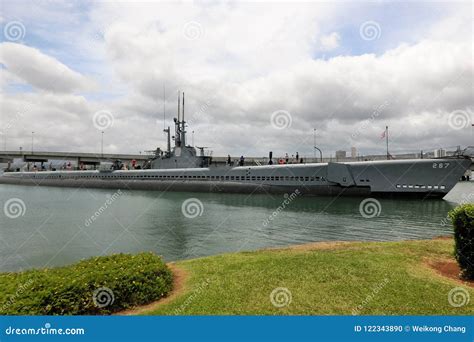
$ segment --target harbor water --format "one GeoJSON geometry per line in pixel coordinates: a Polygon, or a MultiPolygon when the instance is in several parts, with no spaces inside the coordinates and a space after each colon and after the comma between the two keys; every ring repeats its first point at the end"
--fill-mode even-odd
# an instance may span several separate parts
{"type": "Polygon", "coordinates": [[[168,261],[199,257],[223,253],[314,242],[339,240],[388,241],[408,239],[426,239],[453,233],[447,214],[457,203],[474,202],[474,182],[461,182],[442,200],[379,199],[375,200],[360,198],[302,197],[295,193],[282,196],[234,194],[182,193],[142,191],[57,188],[53,187],[32,187],[13,185],[0,185],[0,200],[3,210],[0,214],[0,271],[15,271],[33,268],[65,265],[87,257],[117,253],[134,253],[144,251],[151,251],[161,255],[168,261]]]}

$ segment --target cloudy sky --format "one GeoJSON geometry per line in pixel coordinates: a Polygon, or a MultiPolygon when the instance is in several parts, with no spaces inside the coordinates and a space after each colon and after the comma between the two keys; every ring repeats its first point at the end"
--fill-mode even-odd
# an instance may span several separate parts
{"type": "Polygon", "coordinates": [[[414,151],[461,145],[474,145],[473,46],[473,11],[471,2],[341,2],[323,3],[210,1],[194,2],[120,2],[32,0],[3,0],[1,4],[0,84],[1,92],[0,150],[30,149],[33,130],[35,150],[99,152],[104,130],[104,152],[136,153],[165,146],[162,104],[166,104],[166,125],[171,125],[176,112],[178,88],[186,93],[186,118],[189,122],[189,143],[193,132],[196,146],[209,146],[215,156],[224,154],[262,156],[270,150],[279,155],[298,151],[301,155],[313,155],[313,135],[316,128],[317,144],[326,155],[355,146],[361,154],[384,153],[385,145],[380,137],[387,124],[390,129],[391,151],[414,151]]]}

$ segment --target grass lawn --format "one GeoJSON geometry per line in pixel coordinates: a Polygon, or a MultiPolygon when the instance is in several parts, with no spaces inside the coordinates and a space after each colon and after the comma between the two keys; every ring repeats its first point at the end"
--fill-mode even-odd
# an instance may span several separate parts
{"type": "Polygon", "coordinates": [[[186,275],[182,288],[178,290],[167,300],[148,307],[139,314],[182,315],[219,314],[258,315],[262,314],[277,315],[351,315],[355,313],[362,315],[472,315],[474,311],[474,288],[459,281],[442,276],[428,265],[429,260],[453,260],[453,239],[437,239],[424,241],[382,242],[363,242],[307,245],[300,247],[220,255],[174,263],[174,268],[181,269],[186,275]],[[452,307],[448,300],[448,294],[454,287],[461,287],[467,290],[471,299],[467,304],[460,307],[452,307]],[[287,304],[290,293],[292,302],[279,308],[273,305],[269,295],[277,288],[283,288],[275,298],[276,304],[287,304]]]}

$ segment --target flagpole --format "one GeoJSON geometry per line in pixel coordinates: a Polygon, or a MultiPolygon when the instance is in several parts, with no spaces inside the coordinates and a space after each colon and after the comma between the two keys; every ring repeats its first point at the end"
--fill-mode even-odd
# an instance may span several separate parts
{"type": "Polygon", "coordinates": [[[389,160],[389,155],[388,140],[388,126],[386,126],[386,135],[385,133],[386,139],[386,146],[387,160],[389,160]]]}

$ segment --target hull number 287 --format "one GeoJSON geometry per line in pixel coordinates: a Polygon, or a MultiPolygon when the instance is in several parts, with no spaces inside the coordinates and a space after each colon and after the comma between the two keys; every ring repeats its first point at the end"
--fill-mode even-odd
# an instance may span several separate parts
{"type": "Polygon", "coordinates": [[[446,162],[444,163],[433,163],[433,166],[431,166],[435,169],[437,168],[439,169],[448,168],[450,164],[451,163],[446,162]]]}

